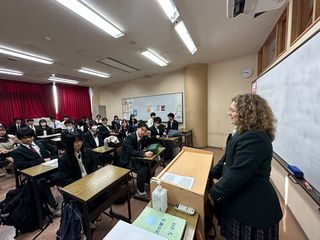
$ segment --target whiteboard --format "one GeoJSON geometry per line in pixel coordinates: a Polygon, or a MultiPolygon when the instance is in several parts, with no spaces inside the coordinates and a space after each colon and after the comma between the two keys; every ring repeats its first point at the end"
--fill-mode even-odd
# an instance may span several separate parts
{"type": "Polygon", "coordinates": [[[320,189],[320,34],[316,33],[312,38],[258,79],[256,85],[256,92],[267,100],[271,107],[277,119],[277,130],[275,140],[273,144],[275,153],[288,163],[299,167],[304,173],[304,178],[314,187],[319,191],[320,189]]]}
{"type": "Polygon", "coordinates": [[[137,119],[147,121],[150,117],[150,112],[155,112],[157,116],[161,117],[162,121],[167,121],[167,114],[171,112],[175,114],[175,120],[181,123],[183,122],[183,93],[174,93],[170,94],[166,94],[140,97],[124,98],[122,100],[123,119],[129,119],[131,114],[136,115],[137,119]]]}

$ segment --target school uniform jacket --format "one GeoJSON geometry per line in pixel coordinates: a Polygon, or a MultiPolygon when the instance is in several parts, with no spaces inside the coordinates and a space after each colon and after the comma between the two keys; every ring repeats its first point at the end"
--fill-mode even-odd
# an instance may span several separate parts
{"type": "MultiPolygon", "coordinates": [[[[8,133],[9,134],[16,135],[18,130],[16,125],[14,122],[13,124],[9,126],[8,133]]],[[[26,125],[21,123],[20,126],[20,128],[27,126],[26,125]]]]}
{"type": "Polygon", "coordinates": [[[156,142],[155,143],[159,141],[156,137],[158,134],[161,138],[162,137],[164,132],[165,132],[165,126],[161,124],[158,128],[159,132],[157,130],[155,126],[154,125],[148,129],[151,131],[151,136],[152,142],[156,142]]]}
{"type": "Polygon", "coordinates": [[[110,136],[110,132],[108,128],[104,125],[103,124],[99,126],[98,130],[100,134],[101,134],[103,138],[105,138],[109,136],[110,136]]]}
{"type": "Polygon", "coordinates": [[[133,127],[129,125],[128,126],[126,129],[122,128],[121,127],[119,133],[119,137],[120,139],[118,140],[124,140],[130,133],[134,132],[133,127]]]}
{"type": "Polygon", "coordinates": [[[46,130],[46,134],[49,135],[53,134],[53,129],[50,127],[45,128],[47,129],[43,129],[39,127],[37,128],[36,129],[36,136],[43,136],[44,134],[44,130],[46,130]]]}
{"type": "Polygon", "coordinates": [[[104,139],[101,134],[97,133],[97,135],[99,142],[99,143],[98,147],[95,141],[93,136],[89,130],[88,132],[83,135],[84,146],[91,149],[99,147],[104,145],[104,139]]]}
{"type": "MultiPolygon", "coordinates": [[[[63,187],[74,182],[75,181],[82,178],[82,176],[80,168],[78,163],[74,164],[71,162],[66,153],[65,154],[61,156],[58,160],[58,170],[60,178],[60,183],[63,187]]],[[[82,155],[82,162],[84,166],[87,173],[88,175],[98,169],[95,161],[95,157],[91,149],[85,149],[83,154],[82,155]]]]}
{"type": "Polygon", "coordinates": [[[61,144],[65,149],[66,145],[66,136],[69,134],[67,133],[71,133],[77,131],[81,136],[82,134],[82,133],[80,129],[74,128],[74,130],[70,132],[66,129],[63,129],[61,133],[61,144]]]}
{"type": "Polygon", "coordinates": [[[148,143],[146,142],[148,142],[147,138],[142,138],[138,143],[136,132],[133,132],[126,137],[123,142],[121,155],[120,156],[118,165],[121,167],[127,167],[129,166],[130,158],[133,157],[140,157],[144,156],[144,152],[142,149],[146,147],[148,143]]]}
{"type": "Polygon", "coordinates": [[[172,124],[171,121],[168,121],[168,125],[167,126],[168,130],[173,129],[174,130],[178,130],[178,122],[177,121],[173,119],[172,124]]]}
{"type": "Polygon", "coordinates": [[[41,144],[36,144],[39,146],[40,150],[41,156],[37,153],[33,151],[29,148],[21,144],[19,147],[11,152],[11,155],[14,160],[14,165],[15,169],[19,169],[20,170],[24,169],[40,164],[44,162],[44,158],[48,158],[50,156],[48,151],[43,148],[41,144]]]}
{"type": "Polygon", "coordinates": [[[277,195],[272,185],[269,180],[271,169],[271,163],[273,151],[271,140],[269,136],[264,132],[255,132],[249,130],[241,134],[236,134],[228,142],[225,154],[215,167],[213,167],[209,175],[209,179],[215,178],[220,180],[209,190],[211,196],[215,201],[220,203],[222,207],[222,213],[241,223],[257,227],[270,227],[279,222],[282,217],[282,213],[277,195]]]}

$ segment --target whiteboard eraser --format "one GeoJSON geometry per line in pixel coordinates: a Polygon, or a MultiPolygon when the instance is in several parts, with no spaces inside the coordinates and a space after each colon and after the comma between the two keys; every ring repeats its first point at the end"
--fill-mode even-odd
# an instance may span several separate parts
{"type": "Polygon", "coordinates": [[[302,178],[304,177],[304,173],[297,167],[293,165],[288,164],[288,168],[291,173],[296,177],[298,178],[302,178]]]}

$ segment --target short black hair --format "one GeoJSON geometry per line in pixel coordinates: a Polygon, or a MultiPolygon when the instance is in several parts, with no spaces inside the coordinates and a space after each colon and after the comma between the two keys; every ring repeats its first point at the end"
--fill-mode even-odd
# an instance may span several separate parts
{"type": "Polygon", "coordinates": [[[141,121],[140,120],[137,127],[140,128],[144,127],[148,129],[148,128],[145,122],[141,121]]]}
{"type": "Polygon", "coordinates": [[[153,123],[161,123],[162,121],[163,120],[159,117],[155,117],[153,121],[155,122],[153,123]]]}
{"type": "Polygon", "coordinates": [[[97,115],[95,116],[97,117],[101,117],[101,115],[99,114],[97,115]]]}
{"type": "Polygon", "coordinates": [[[67,115],[65,115],[61,118],[69,118],[69,116],[67,115]]]}
{"type": "Polygon", "coordinates": [[[119,117],[116,115],[114,115],[114,119],[117,118],[119,117]]]}
{"type": "Polygon", "coordinates": [[[34,122],[34,119],[30,119],[32,118],[28,119],[27,118],[26,122],[32,122],[30,121],[34,122]]]}
{"type": "Polygon", "coordinates": [[[24,128],[20,128],[17,132],[17,138],[20,140],[26,137],[35,137],[34,130],[28,127],[22,127],[24,128]]]}
{"type": "Polygon", "coordinates": [[[74,126],[75,123],[73,119],[69,119],[64,122],[65,126],[67,124],[73,124],[74,126]]]}
{"type": "Polygon", "coordinates": [[[150,115],[150,117],[155,116],[156,116],[156,113],[154,112],[153,111],[150,115]]]}
{"type": "Polygon", "coordinates": [[[174,118],[175,115],[172,113],[170,113],[166,116],[174,118]]]}
{"type": "Polygon", "coordinates": [[[39,121],[39,125],[44,122],[46,123],[48,122],[44,119],[40,119],[39,121]]]}
{"type": "Polygon", "coordinates": [[[94,120],[90,120],[89,123],[89,125],[90,129],[93,125],[97,125],[97,122],[94,120]]]}
{"type": "Polygon", "coordinates": [[[105,117],[100,120],[104,121],[106,120],[107,121],[109,120],[105,117]]]}
{"type": "Polygon", "coordinates": [[[50,116],[49,119],[52,120],[54,119],[55,121],[56,118],[52,116],[50,116]]]}

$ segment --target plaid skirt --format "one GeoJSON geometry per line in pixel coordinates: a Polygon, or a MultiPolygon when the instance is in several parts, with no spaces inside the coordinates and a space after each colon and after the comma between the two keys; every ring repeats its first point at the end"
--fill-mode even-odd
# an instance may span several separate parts
{"type": "Polygon", "coordinates": [[[276,224],[269,228],[260,228],[240,223],[237,221],[233,219],[226,216],[222,216],[221,229],[221,235],[227,240],[278,240],[279,238],[279,223],[276,224]]]}

